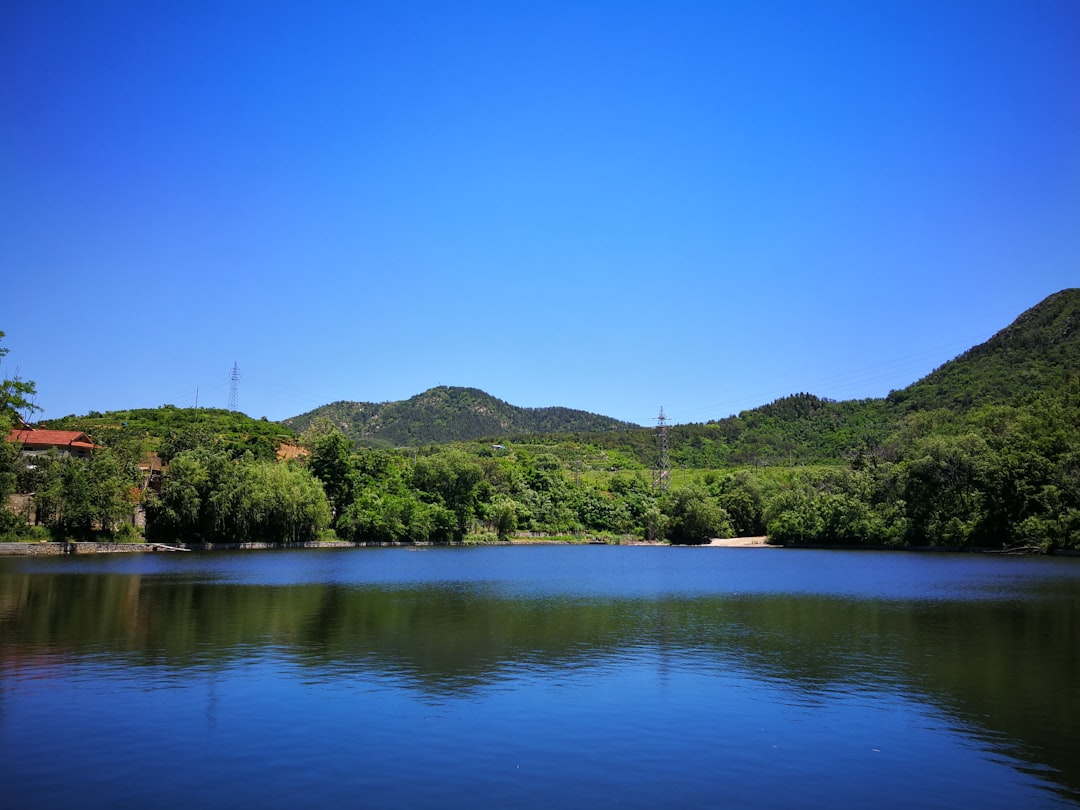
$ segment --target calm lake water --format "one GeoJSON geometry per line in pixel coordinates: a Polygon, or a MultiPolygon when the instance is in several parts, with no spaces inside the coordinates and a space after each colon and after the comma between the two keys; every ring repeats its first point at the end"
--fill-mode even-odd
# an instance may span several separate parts
{"type": "Polygon", "coordinates": [[[1080,806],[1080,560],[932,554],[654,547],[520,547],[315,550],[0,559],[0,803],[7,807],[632,807],[1011,808],[1080,806]]]}

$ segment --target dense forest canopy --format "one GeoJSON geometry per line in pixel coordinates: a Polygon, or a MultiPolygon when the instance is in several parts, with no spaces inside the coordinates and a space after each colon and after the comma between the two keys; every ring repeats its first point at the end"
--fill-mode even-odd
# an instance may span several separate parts
{"type": "MultiPolygon", "coordinates": [[[[506,539],[517,532],[699,543],[718,536],[766,534],[782,543],[1065,549],[1080,549],[1080,290],[1065,290],[1025,313],[1014,324],[907,388],[878,399],[837,402],[802,392],[712,423],[668,427],[669,471],[658,474],[657,431],[567,409],[517,409],[474,389],[437,388],[405,402],[376,406],[375,418],[358,402],[305,420],[299,438],[292,428],[228,411],[163,408],[54,419],[48,427],[86,430],[100,446],[89,462],[54,455],[23,465],[10,442],[0,457],[2,494],[23,493],[24,512],[6,511],[2,528],[16,535],[34,521],[60,536],[133,534],[125,522],[134,509],[145,509],[147,537],[180,542],[222,542],[247,539],[293,541],[332,536],[358,542],[451,542],[506,539]],[[139,463],[152,450],[169,465],[159,487],[149,487],[139,463]],[[274,460],[281,442],[300,442],[308,454],[284,463],[274,460]],[[372,436],[371,418],[394,428],[372,436]],[[397,448],[386,444],[388,436],[405,437],[397,448]]],[[[31,382],[5,388],[10,396],[33,389],[31,382]]]]}
{"type": "Polygon", "coordinates": [[[412,446],[475,439],[503,434],[538,434],[585,431],[610,431],[636,426],[607,417],[563,407],[525,408],[514,406],[475,388],[438,386],[401,402],[377,403],[339,401],[285,420],[285,424],[301,432],[305,430],[318,419],[327,419],[353,441],[372,446],[412,446]]]}
{"type": "Polygon", "coordinates": [[[125,438],[144,442],[147,450],[157,452],[167,461],[180,450],[207,441],[216,441],[234,453],[249,451],[259,458],[271,460],[282,442],[295,442],[298,435],[288,426],[264,419],[253,419],[240,412],[211,408],[179,408],[170,404],[153,409],[135,409],[102,413],[94,412],[82,417],[71,415],[42,424],[52,429],[75,429],[85,431],[98,442],[113,443],[125,438]]]}

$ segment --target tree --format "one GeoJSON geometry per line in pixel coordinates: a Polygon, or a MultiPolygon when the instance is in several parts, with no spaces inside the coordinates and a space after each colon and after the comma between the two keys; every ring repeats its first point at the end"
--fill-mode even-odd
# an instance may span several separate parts
{"type": "MultiPolygon", "coordinates": [[[[0,427],[6,436],[7,431],[20,419],[41,408],[32,402],[37,390],[33,381],[21,379],[17,374],[12,378],[4,378],[0,383],[0,427]]],[[[9,350],[5,347],[0,346],[0,361],[8,354],[9,350]]],[[[5,337],[5,333],[0,330],[0,342],[5,337]]]]}
{"type": "Polygon", "coordinates": [[[107,448],[96,449],[89,460],[57,455],[54,451],[37,460],[41,471],[34,503],[40,519],[51,530],[63,536],[87,537],[98,531],[112,535],[122,523],[130,519],[138,497],[137,480],[130,467],[107,448]]]}
{"type": "Polygon", "coordinates": [[[513,532],[517,529],[519,504],[508,496],[500,495],[494,499],[489,512],[489,519],[500,540],[507,540],[513,532]]]}
{"type": "Polygon", "coordinates": [[[427,502],[440,505],[454,513],[456,520],[454,539],[461,540],[467,532],[479,501],[483,471],[481,467],[461,452],[453,451],[440,453],[418,459],[413,469],[413,485],[427,502]]]}
{"type": "Polygon", "coordinates": [[[330,508],[324,491],[307,470],[298,465],[262,461],[240,464],[241,475],[238,496],[232,504],[234,524],[232,535],[238,541],[302,542],[313,540],[330,524],[330,508]]]}
{"type": "Polygon", "coordinates": [[[737,536],[752,536],[765,534],[764,510],[760,486],[746,471],[740,471],[734,474],[726,476],[716,481],[709,489],[717,496],[718,503],[728,514],[732,523],[732,528],[737,536]]]}
{"type": "Polygon", "coordinates": [[[206,542],[211,536],[208,514],[204,516],[203,503],[209,495],[210,473],[204,460],[198,452],[188,451],[180,454],[174,458],[164,479],[160,494],[151,496],[147,504],[147,529],[149,535],[166,540],[185,540],[193,542],[206,542]]]}
{"type": "Polygon", "coordinates": [[[358,482],[358,472],[351,453],[353,443],[337,429],[325,432],[320,432],[314,435],[307,446],[311,453],[308,463],[309,469],[322,484],[330,504],[333,522],[337,520],[344,512],[347,506],[355,500],[358,482]]]}
{"type": "Polygon", "coordinates": [[[168,464],[183,452],[198,449],[210,449],[218,443],[213,435],[205,426],[195,425],[189,425],[181,428],[170,430],[161,442],[158,453],[163,463],[168,464]]]}
{"type": "Polygon", "coordinates": [[[988,495],[985,483],[991,457],[985,441],[979,435],[967,434],[959,436],[934,435],[915,443],[908,458],[900,466],[901,496],[907,506],[907,540],[914,545],[940,544],[965,547],[982,538],[979,531],[987,516],[988,495]]]}
{"type": "Polygon", "coordinates": [[[696,485],[690,485],[670,492],[663,506],[663,510],[670,520],[668,535],[673,543],[698,545],[708,543],[711,538],[731,535],[731,525],[727,514],[704,489],[696,485]]]}
{"type": "Polygon", "coordinates": [[[298,542],[312,540],[330,524],[330,508],[322,487],[306,468],[297,465],[249,459],[236,461],[223,451],[187,450],[173,460],[159,496],[152,497],[147,510],[148,532],[151,536],[191,542],[298,542]]]}

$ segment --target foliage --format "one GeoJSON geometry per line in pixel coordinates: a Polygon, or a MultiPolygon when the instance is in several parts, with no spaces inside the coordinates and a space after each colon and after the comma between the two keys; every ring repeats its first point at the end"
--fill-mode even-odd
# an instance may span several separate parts
{"type": "MultiPolygon", "coordinates": [[[[308,423],[303,438],[308,458],[289,464],[274,462],[273,443],[292,435],[289,429],[226,411],[188,411],[172,408],[93,415],[51,427],[89,430],[102,447],[88,462],[51,455],[28,466],[7,443],[0,453],[0,494],[32,493],[37,518],[62,535],[120,531],[139,496],[137,462],[155,448],[169,464],[160,493],[147,496],[148,535],[164,539],[209,542],[312,539],[332,527],[339,537],[356,542],[453,542],[509,539],[518,531],[568,537],[636,535],[654,541],[701,544],[712,537],[768,534],[774,541],[792,544],[841,544],[879,547],[936,546],[1053,549],[1080,548],[1080,405],[1078,291],[1064,291],[1021,317],[1015,324],[918,383],[885,399],[838,402],[800,393],[721,421],[669,428],[672,491],[662,494],[651,484],[657,449],[655,430],[604,423],[602,431],[514,434],[509,430],[590,426],[592,417],[563,409],[515,409],[474,389],[437,388],[404,403],[341,410],[308,423]],[[445,435],[476,435],[481,430],[502,438],[421,445],[407,451],[356,445],[355,435],[393,437],[396,443],[423,443],[445,435]],[[368,429],[375,416],[387,432],[368,429]]],[[[0,532],[17,529],[24,519],[4,511],[0,532]]]]}
{"type": "Polygon", "coordinates": [[[379,403],[338,401],[286,420],[285,424],[302,433],[318,419],[326,419],[356,443],[416,447],[434,443],[443,443],[517,434],[538,434],[577,431],[611,431],[635,426],[607,417],[562,407],[540,408],[522,408],[511,405],[475,388],[438,386],[401,402],[379,403]]]}
{"type": "Polygon", "coordinates": [[[358,486],[359,473],[351,457],[352,443],[339,431],[335,430],[320,432],[310,437],[307,445],[311,454],[308,463],[309,468],[315,477],[319,479],[328,498],[332,517],[335,522],[354,499],[358,486]]]}
{"type": "Polygon", "coordinates": [[[719,478],[714,478],[708,482],[710,491],[716,496],[718,504],[727,513],[735,536],[759,536],[765,534],[764,505],[761,485],[755,477],[745,471],[738,471],[719,478]]]}
{"type": "MultiPolygon", "coordinates": [[[[36,387],[34,382],[22,379],[17,374],[13,377],[0,379],[0,428],[5,434],[23,418],[40,409],[34,402],[36,387]]],[[[0,361],[10,352],[8,348],[0,346],[0,361]]],[[[0,342],[4,339],[6,333],[0,330],[0,342]]]]}
{"type": "Polygon", "coordinates": [[[464,454],[456,451],[449,451],[419,458],[412,468],[412,485],[424,502],[441,507],[454,515],[452,538],[460,541],[468,531],[482,497],[484,477],[482,468],[464,454]]]}
{"type": "Polygon", "coordinates": [[[273,460],[277,448],[283,441],[294,442],[298,437],[288,426],[262,419],[255,419],[237,411],[207,408],[180,408],[170,404],[158,408],[111,411],[103,413],[93,412],[85,416],[71,415],[43,423],[44,428],[84,431],[100,444],[109,444],[116,433],[138,438],[148,451],[157,451],[166,463],[183,451],[201,447],[207,447],[226,452],[238,459],[248,452],[258,459],[273,460]]]}
{"type": "Polygon", "coordinates": [[[903,516],[897,512],[895,503],[879,501],[875,496],[879,482],[872,475],[838,468],[830,471],[805,471],[795,476],[768,499],[765,514],[768,535],[773,542],[795,545],[806,544],[893,546],[900,544],[904,523],[903,516]]]}
{"type": "Polygon", "coordinates": [[[669,519],[667,530],[668,535],[673,543],[694,545],[708,543],[712,537],[730,537],[733,532],[729,517],[723,508],[702,488],[695,484],[673,491],[666,496],[662,505],[663,512],[669,519]]]}
{"type": "Polygon", "coordinates": [[[88,538],[97,532],[113,535],[125,521],[129,522],[139,498],[137,473],[115,453],[105,448],[95,451],[89,460],[49,453],[36,459],[37,477],[34,501],[38,520],[57,536],[88,538]]]}
{"type": "Polygon", "coordinates": [[[306,468],[299,465],[264,461],[249,457],[238,461],[223,452],[198,449],[181,452],[172,462],[161,493],[150,497],[147,507],[147,534],[154,539],[195,542],[301,542],[315,539],[330,523],[330,506],[322,487],[306,468]]]}
{"type": "Polygon", "coordinates": [[[24,471],[25,465],[20,462],[18,445],[3,440],[0,444],[0,503],[6,503],[10,495],[16,492],[20,474],[24,471]]]}
{"type": "Polygon", "coordinates": [[[1033,393],[1049,390],[1066,384],[1080,366],[1080,288],[1059,291],[1024,313],[1011,324],[984,343],[974,347],[906,389],[891,393],[888,401],[906,411],[946,408],[958,414],[993,404],[1016,404],[1029,400],[1033,393]]]}

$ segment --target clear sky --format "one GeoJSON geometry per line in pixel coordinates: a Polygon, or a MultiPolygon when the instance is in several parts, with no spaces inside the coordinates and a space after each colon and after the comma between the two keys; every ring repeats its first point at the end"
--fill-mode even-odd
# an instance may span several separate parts
{"type": "Polygon", "coordinates": [[[649,425],[662,405],[673,422],[714,420],[801,390],[836,399],[881,396],[909,384],[1001,328],[1052,292],[1080,284],[1080,3],[1075,0],[905,0],[692,2],[461,0],[345,2],[251,0],[6,0],[0,4],[0,325],[9,353],[0,372],[35,380],[43,418],[133,407],[228,405],[232,364],[240,364],[239,410],[279,420],[335,400],[392,401],[440,384],[478,387],[517,406],[570,406],[649,425]]]}

